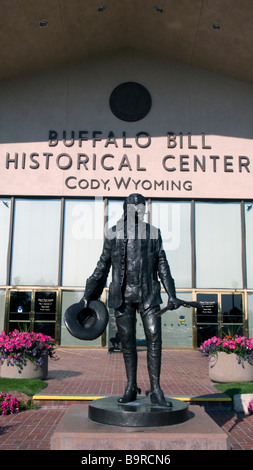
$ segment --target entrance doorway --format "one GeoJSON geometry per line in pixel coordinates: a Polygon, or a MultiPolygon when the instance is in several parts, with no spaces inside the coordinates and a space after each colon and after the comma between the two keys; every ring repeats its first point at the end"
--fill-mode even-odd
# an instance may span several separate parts
{"type": "Polygon", "coordinates": [[[244,298],[243,293],[225,292],[219,292],[213,293],[197,293],[197,301],[202,304],[202,309],[197,309],[196,325],[197,323],[197,348],[205,340],[214,336],[222,337],[226,335],[235,335],[233,334],[243,335],[244,311],[244,298]]]}
{"type": "Polygon", "coordinates": [[[39,332],[50,336],[56,340],[57,334],[56,328],[57,322],[58,290],[43,290],[29,289],[18,290],[12,289],[7,293],[6,314],[6,328],[8,332],[17,329],[21,331],[39,332]]]}

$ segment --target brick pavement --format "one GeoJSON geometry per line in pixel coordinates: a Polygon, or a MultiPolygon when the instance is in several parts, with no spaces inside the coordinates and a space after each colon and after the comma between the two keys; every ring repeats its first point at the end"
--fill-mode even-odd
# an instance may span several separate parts
{"type": "MultiPolygon", "coordinates": [[[[57,353],[57,360],[49,360],[48,387],[41,392],[47,395],[72,395],[97,396],[118,395],[124,392],[125,384],[125,374],[122,354],[118,353],[108,354],[107,350],[99,349],[92,349],[58,348],[57,353]]],[[[55,400],[51,402],[43,402],[38,409],[21,412],[15,415],[0,416],[0,450],[49,450],[51,436],[64,415],[68,405],[64,402],[55,400]]],[[[216,396],[217,392],[208,376],[208,364],[198,351],[188,350],[163,350],[161,385],[166,395],[182,397],[198,397],[216,396]]],[[[253,416],[246,416],[242,413],[236,413],[231,410],[217,410],[209,408],[207,412],[229,436],[232,450],[253,450],[253,416]]],[[[142,388],[142,394],[148,389],[148,377],[146,363],[146,352],[144,350],[138,352],[138,386],[142,388]]],[[[89,402],[80,402],[84,407],[89,402]]]]}

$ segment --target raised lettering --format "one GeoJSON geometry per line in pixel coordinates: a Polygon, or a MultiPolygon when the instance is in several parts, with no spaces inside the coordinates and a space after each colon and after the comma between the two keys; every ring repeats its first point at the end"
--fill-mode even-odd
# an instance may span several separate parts
{"type": "Polygon", "coordinates": [[[103,133],[100,131],[93,131],[92,136],[92,142],[93,140],[92,146],[95,147],[96,147],[96,143],[97,141],[101,141],[101,138],[97,137],[97,135],[101,135],[103,133]]]}
{"type": "Polygon", "coordinates": [[[15,156],[14,158],[10,158],[10,154],[8,151],[6,154],[6,169],[9,169],[9,165],[10,163],[14,163],[14,168],[17,169],[18,167],[18,153],[15,152],[15,156]]]}
{"type": "Polygon", "coordinates": [[[135,141],[137,146],[141,148],[145,148],[149,147],[151,143],[151,139],[150,135],[146,132],[140,132],[136,134],[136,136],[135,141]],[[142,137],[147,138],[147,142],[143,144],[140,141],[141,138],[144,138],[142,137]]]}
{"type": "Polygon", "coordinates": [[[87,141],[88,139],[86,135],[83,134],[88,134],[88,131],[85,131],[81,130],[78,135],[79,147],[82,147],[82,143],[83,141],[87,141]]]}
{"type": "Polygon", "coordinates": [[[107,146],[111,144],[115,145],[115,147],[118,147],[118,145],[115,137],[113,132],[111,131],[110,131],[107,139],[105,145],[105,147],[109,147],[107,146]]]}
{"type": "Polygon", "coordinates": [[[199,148],[195,145],[192,145],[192,141],[191,140],[192,136],[190,132],[188,134],[188,148],[191,149],[196,149],[199,148]]]}
{"type": "Polygon", "coordinates": [[[177,145],[176,138],[176,134],[172,133],[173,132],[168,132],[167,137],[167,147],[170,148],[175,148],[177,145]]]}
{"type": "Polygon", "coordinates": [[[127,167],[131,172],[132,170],[132,168],[129,160],[126,154],[124,154],[119,166],[118,170],[121,171],[123,167],[127,167]]]}
{"type": "Polygon", "coordinates": [[[89,160],[89,158],[86,154],[80,153],[78,153],[77,164],[77,169],[80,170],[81,165],[83,165],[86,171],[87,170],[88,170],[87,164],[89,160]]]}
{"type": "Polygon", "coordinates": [[[106,154],[102,156],[101,160],[101,164],[102,168],[108,171],[110,171],[114,170],[114,167],[112,166],[105,166],[105,161],[107,158],[111,158],[114,159],[114,156],[110,154],[106,154]]]}
{"type": "Polygon", "coordinates": [[[56,146],[58,143],[58,136],[57,132],[53,130],[49,130],[49,136],[48,145],[51,146],[56,146]]]}
{"type": "Polygon", "coordinates": [[[37,153],[31,153],[30,155],[30,159],[34,164],[35,165],[30,165],[28,166],[32,169],[36,169],[39,168],[40,165],[38,161],[33,157],[38,156],[40,155],[37,153]]]}
{"type": "Polygon", "coordinates": [[[250,166],[250,161],[248,157],[246,156],[239,156],[239,172],[242,172],[242,169],[245,168],[245,170],[249,173],[250,173],[249,164],[250,166]]]}
{"type": "Polygon", "coordinates": [[[175,167],[169,168],[167,166],[167,160],[174,159],[175,161],[175,156],[171,155],[168,155],[164,157],[162,161],[162,165],[165,170],[168,171],[176,171],[176,168],[175,167]]]}
{"type": "Polygon", "coordinates": [[[224,172],[231,172],[235,171],[233,169],[233,161],[229,161],[232,160],[233,160],[233,156],[224,156],[224,172]]]}
{"type": "Polygon", "coordinates": [[[205,140],[205,133],[203,133],[201,134],[202,138],[202,149],[210,149],[213,148],[209,145],[206,145],[205,140]]]}
{"type": "Polygon", "coordinates": [[[188,169],[189,163],[189,155],[180,155],[180,171],[190,171],[189,167],[188,169]]]}
{"type": "Polygon", "coordinates": [[[71,168],[72,164],[72,159],[70,155],[66,153],[62,153],[58,155],[56,159],[56,163],[59,169],[63,170],[67,170],[71,168]],[[62,158],[68,161],[64,164],[61,163],[62,158]]]}
{"type": "Polygon", "coordinates": [[[74,131],[71,131],[71,137],[69,143],[67,138],[66,135],[66,130],[64,130],[63,133],[63,143],[66,147],[70,147],[74,145],[74,131]]]}
{"type": "Polygon", "coordinates": [[[137,154],[137,171],[146,171],[146,168],[142,167],[140,167],[140,155],[137,154]]]}

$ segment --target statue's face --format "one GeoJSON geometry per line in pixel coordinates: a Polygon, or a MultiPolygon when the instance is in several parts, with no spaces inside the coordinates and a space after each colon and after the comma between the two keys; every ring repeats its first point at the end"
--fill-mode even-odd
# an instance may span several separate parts
{"type": "Polygon", "coordinates": [[[135,209],[138,215],[138,219],[141,221],[143,221],[145,213],[145,205],[143,204],[137,204],[136,206],[135,204],[135,209]]]}
{"type": "Polygon", "coordinates": [[[143,204],[127,204],[127,216],[128,220],[135,220],[135,216],[137,212],[139,222],[140,221],[143,221],[145,213],[145,205],[143,204]]]}

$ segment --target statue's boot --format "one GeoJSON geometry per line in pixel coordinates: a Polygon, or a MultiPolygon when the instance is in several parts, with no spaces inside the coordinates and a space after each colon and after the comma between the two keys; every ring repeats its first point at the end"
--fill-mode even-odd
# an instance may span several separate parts
{"type": "Polygon", "coordinates": [[[147,342],[147,363],[150,382],[151,390],[145,393],[150,397],[151,403],[170,408],[172,407],[172,402],[166,400],[163,392],[160,386],[161,360],[161,318],[152,313],[153,314],[148,314],[143,317],[143,324],[146,336],[147,342]]]}
{"type": "Polygon", "coordinates": [[[149,395],[152,402],[150,403],[172,408],[172,402],[166,400],[163,392],[160,386],[160,377],[161,359],[161,355],[157,355],[148,353],[147,359],[148,363],[148,369],[150,381],[151,388],[147,395],[149,395]]]}
{"type": "Polygon", "coordinates": [[[125,389],[124,395],[118,399],[119,404],[120,403],[126,403],[131,402],[136,400],[137,396],[137,394],[141,394],[141,389],[137,387],[136,378],[137,360],[136,362],[135,357],[125,356],[123,352],[127,378],[127,385],[125,389]]]}
{"type": "Polygon", "coordinates": [[[127,379],[127,385],[123,396],[118,399],[118,403],[126,403],[131,402],[136,400],[138,393],[141,394],[141,389],[137,387],[137,361],[136,338],[135,332],[136,328],[136,321],[135,317],[128,315],[123,315],[116,318],[117,327],[121,340],[122,349],[127,379]]]}

